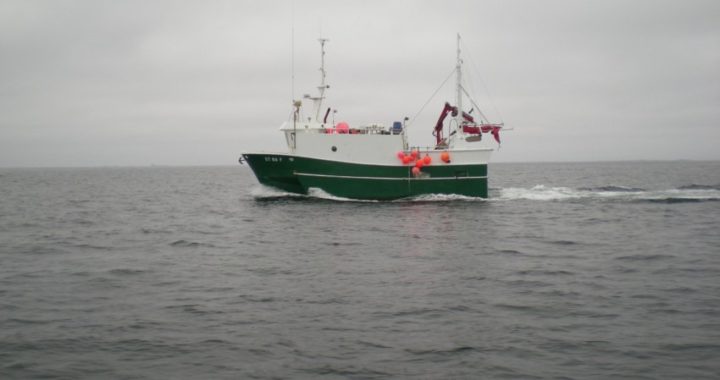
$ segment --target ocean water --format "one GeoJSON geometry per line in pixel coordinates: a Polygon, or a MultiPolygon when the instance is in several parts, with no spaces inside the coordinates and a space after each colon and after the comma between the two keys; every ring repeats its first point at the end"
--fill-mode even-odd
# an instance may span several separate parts
{"type": "Polygon", "coordinates": [[[393,202],[361,202],[336,199],[319,191],[310,196],[293,196],[259,186],[247,167],[40,169],[0,169],[0,379],[8,379],[574,379],[720,379],[720,162],[620,162],[616,163],[490,164],[491,200],[446,196],[428,196],[393,202]]]}

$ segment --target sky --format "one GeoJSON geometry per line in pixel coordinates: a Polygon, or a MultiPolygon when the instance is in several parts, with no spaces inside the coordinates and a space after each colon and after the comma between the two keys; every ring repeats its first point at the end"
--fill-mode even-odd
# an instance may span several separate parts
{"type": "Polygon", "coordinates": [[[319,80],[319,37],[326,38],[327,105],[337,109],[336,120],[355,125],[378,123],[388,125],[407,116],[415,120],[408,130],[412,145],[431,145],[431,131],[445,101],[453,101],[452,80],[431,97],[455,66],[456,34],[461,33],[466,86],[490,119],[513,129],[502,134],[502,145],[492,161],[500,162],[644,160],[720,160],[720,1],[613,0],[381,1],[300,0],[224,1],[3,0],[0,4],[0,167],[199,165],[233,165],[242,151],[285,150],[279,126],[290,118],[292,98],[314,93],[319,80]]]}

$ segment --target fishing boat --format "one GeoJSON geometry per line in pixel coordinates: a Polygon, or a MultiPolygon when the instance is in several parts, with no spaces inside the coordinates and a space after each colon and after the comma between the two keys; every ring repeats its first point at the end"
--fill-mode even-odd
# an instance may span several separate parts
{"type": "Polygon", "coordinates": [[[489,123],[463,86],[461,47],[459,34],[457,40],[457,60],[454,72],[456,79],[455,104],[445,103],[432,132],[435,137],[435,145],[426,147],[414,146],[408,142],[408,118],[394,122],[388,127],[378,124],[351,127],[347,122],[327,122],[332,108],[323,109],[326,91],[325,50],[326,39],[319,39],[321,51],[321,80],[316,96],[305,95],[303,99],[312,101],[311,117],[301,117],[303,101],[293,100],[292,119],[284,123],[280,129],[287,143],[287,152],[242,152],[239,162],[248,164],[261,184],[292,193],[307,194],[317,189],[336,197],[355,199],[390,200],[432,194],[450,194],[486,198],[488,194],[488,162],[499,141],[503,123],[489,123]],[[466,96],[469,100],[470,111],[465,112],[463,107],[466,96]],[[493,136],[495,142],[488,144],[488,136],[493,136]],[[477,117],[472,115],[472,110],[477,110],[477,117]]]}

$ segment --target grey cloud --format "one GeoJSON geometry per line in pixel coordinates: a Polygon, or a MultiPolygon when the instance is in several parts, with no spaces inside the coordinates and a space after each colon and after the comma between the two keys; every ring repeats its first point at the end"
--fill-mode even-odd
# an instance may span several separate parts
{"type": "MultiPolygon", "coordinates": [[[[455,32],[463,33],[469,82],[488,114],[499,117],[516,129],[506,134],[498,160],[720,159],[713,141],[719,141],[720,99],[720,4],[713,1],[606,1],[452,1],[448,2],[384,1],[361,2],[305,1],[295,2],[295,96],[314,91],[318,78],[318,35],[328,36],[328,104],[339,109],[338,117],[353,124],[377,121],[385,123],[415,114],[454,66],[455,32]],[[481,83],[486,83],[492,96],[485,95],[481,83]]],[[[290,113],[290,53],[291,1],[222,1],[200,2],[140,1],[4,1],[0,7],[0,166],[50,165],[231,164],[242,149],[281,148],[283,138],[276,130],[290,113]]],[[[442,103],[452,97],[452,89],[444,89],[418,118],[410,134],[420,145],[431,142],[430,128],[442,103]]]]}

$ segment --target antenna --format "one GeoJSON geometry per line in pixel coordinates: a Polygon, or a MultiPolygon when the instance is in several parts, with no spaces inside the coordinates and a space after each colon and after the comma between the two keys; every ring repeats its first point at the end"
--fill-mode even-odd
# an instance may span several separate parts
{"type": "Polygon", "coordinates": [[[318,38],[321,48],[321,65],[320,69],[321,75],[321,84],[317,87],[320,94],[316,97],[309,97],[314,103],[314,108],[315,118],[318,122],[320,121],[319,116],[320,114],[325,91],[329,87],[325,81],[326,76],[325,65],[325,43],[330,40],[323,38],[318,38]]]}
{"type": "Polygon", "coordinates": [[[457,35],[457,53],[456,74],[457,78],[456,87],[456,106],[458,110],[457,115],[455,118],[459,128],[463,120],[462,95],[462,68],[461,47],[460,43],[461,39],[459,32],[457,35]]]}
{"type": "Polygon", "coordinates": [[[295,102],[295,96],[294,87],[295,79],[294,58],[294,30],[295,22],[294,24],[295,16],[295,1],[292,1],[291,4],[291,92],[292,102],[295,102]]]}

